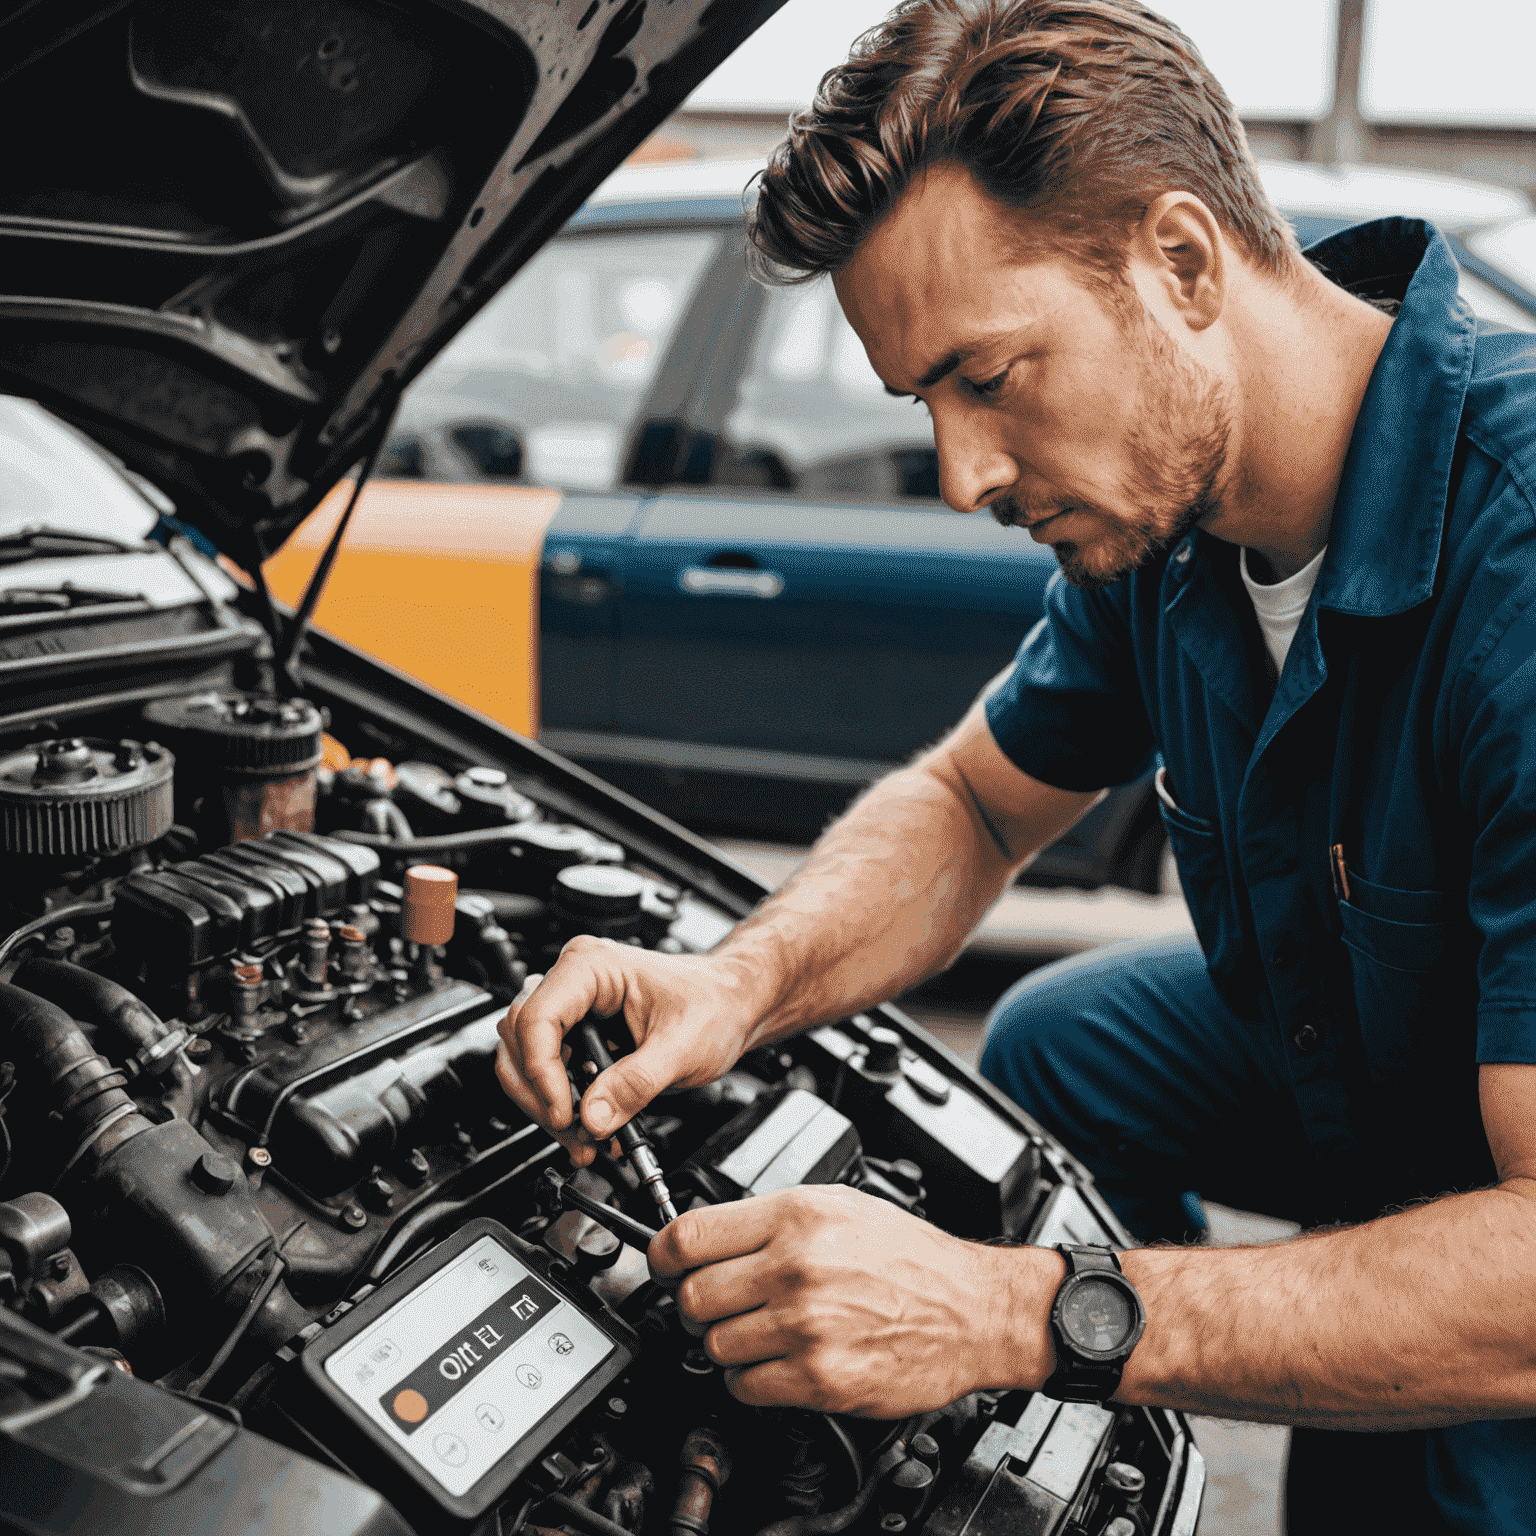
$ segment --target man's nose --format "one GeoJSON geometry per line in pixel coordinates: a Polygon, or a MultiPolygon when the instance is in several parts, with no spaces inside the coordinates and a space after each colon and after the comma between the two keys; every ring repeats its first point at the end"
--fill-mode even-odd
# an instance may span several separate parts
{"type": "Polygon", "coordinates": [[[1019,465],[1005,449],[993,424],[968,413],[934,413],[934,431],[939,463],[940,492],[945,502],[956,511],[968,514],[982,509],[1015,486],[1019,477],[1019,465]]]}

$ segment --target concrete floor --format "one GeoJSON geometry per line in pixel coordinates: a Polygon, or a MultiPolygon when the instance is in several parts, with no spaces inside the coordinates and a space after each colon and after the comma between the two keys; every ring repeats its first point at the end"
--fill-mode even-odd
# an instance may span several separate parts
{"type": "MultiPolygon", "coordinates": [[[[983,922],[965,956],[950,972],[901,999],[901,1006],[964,1059],[974,1063],[980,1051],[986,1014],[993,1000],[1015,977],[1044,962],[1113,941],[1193,931],[1181,895],[1152,897],[1125,891],[1039,891],[1017,886],[1008,892],[983,922]]],[[[1289,1432],[1285,1428],[1198,1417],[1192,1421],[1197,1442],[1207,1461],[1209,1477],[1199,1530],[1206,1536],[1282,1536],[1281,1496],[1289,1432]]],[[[1213,1243],[1232,1245],[1282,1240],[1298,1230],[1291,1224],[1206,1203],[1213,1243]]],[[[769,885],[781,884],[801,862],[805,850],[763,843],[722,842],[723,849],[769,885]]]]}

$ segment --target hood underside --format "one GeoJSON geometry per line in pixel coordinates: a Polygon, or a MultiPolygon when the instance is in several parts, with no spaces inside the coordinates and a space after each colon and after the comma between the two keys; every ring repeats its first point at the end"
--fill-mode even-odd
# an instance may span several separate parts
{"type": "Polygon", "coordinates": [[[400,391],[707,73],[784,0],[152,0],[84,3],[0,0],[0,132],[11,150],[0,194],[0,391],[36,397],[162,487],[219,545],[248,560],[270,553],[383,433],[400,391]]]}

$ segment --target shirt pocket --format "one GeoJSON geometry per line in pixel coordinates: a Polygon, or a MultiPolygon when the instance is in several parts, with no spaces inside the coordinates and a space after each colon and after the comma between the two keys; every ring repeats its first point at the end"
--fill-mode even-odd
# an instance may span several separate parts
{"type": "Polygon", "coordinates": [[[1352,970],[1357,1015],[1372,1078],[1378,1082],[1421,1076],[1446,1060],[1448,1050],[1459,1034],[1458,1003],[1464,1003],[1454,978],[1458,972],[1459,928],[1446,917],[1452,905],[1444,893],[1432,890],[1406,891],[1362,880],[1350,872],[1350,898],[1338,901],[1342,935],[1352,970]]]}
{"type": "Polygon", "coordinates": [[[1208,965],[1214,970],[1228,969],[1235,961],[1239,938],[1238,922],[1231,896],[1225,857],[1217,823],[1181,808],[1175,801],[1166,779],[1166,769],[1159,767],[1154,780],[1160,811],[1176,862],[1185,899],[1208,965]]]}

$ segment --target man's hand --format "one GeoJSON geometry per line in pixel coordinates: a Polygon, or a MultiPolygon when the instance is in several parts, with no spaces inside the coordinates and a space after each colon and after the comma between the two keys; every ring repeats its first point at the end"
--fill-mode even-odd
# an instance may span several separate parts
{"type": "Polygon", "coordinates": [[[709,1357],[725,1367],[732,1394],[751,1406],[784,1405],[889,1419],[941,1407],[980,1387],[1039,1386],[1053,1359],[1044,1318],[1063,1270],[1059,1256],[1043,1251],[994,1248],[959,1240],[875,1197],[839,1186],[806,1187],[685,1214],[664,1228],[648,1250],[652,1272],[664,1285],[682,1279],[676,1295],[685,1323],[702,1337],[709,1357]]]}
{"type": "Polygon", "coordinates": [[[742,1054],[756,1018],[740,970],[709,958],[658,954],[599,938],[580,936],[570,941],[546,977],[531,976],[500,1025],[496,1070],[502,1088],[522,1109],[566,1144],[578,1166],[593,1161],[593,1139],[608,1136],[669,1086],[699,1086],[724,1074],[742,1054]],[[564,1035],[594,1009],[606,1018],[622,1013],[638,1048],[597,1077],[582,1098],[582,1123],[574,1125],[572,1099],[564,1062],[570,1051],[563,1045],[564,1035]]]}
{"type": "Polygon", "coordinates": [[[747,1049],[859,1011],[944,967],[1026,858],[1056,838],[1094,803],[1097,796],[1053,789],[1021,773],[995,745],[980,700],[953,734],[916,763],[885,778],[820,839],[804,867],[707,956],[668,956],[585,936],[572,939],[543,981],[534,977],[503,1020],[497,1070],[503,1088],[530,1116],[560,1137],[579,1164],[592,1160],[592,1137],[604,1138],[669,1086],[697,1086],[720,1076],[747,1049]],[[571,1094],[562,1059],[564,1034],[592,1010],[607,1018],[622,1012],[639,1049],[598,1078],[583,1099],[582,1126],[572,1126],[571,1094]]]}

